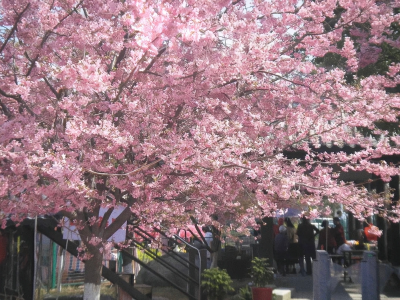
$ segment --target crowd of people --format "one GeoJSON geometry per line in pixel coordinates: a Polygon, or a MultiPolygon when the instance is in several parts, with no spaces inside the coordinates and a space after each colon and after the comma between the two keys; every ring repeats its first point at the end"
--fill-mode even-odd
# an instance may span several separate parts
{"type": "MultiPolygon", "coordinates": [[[[312,275],[312,259],[316,259],[316,249],[325,250],[330,254],[340,254],[347,250],[350,250],[350,246],[347,243],[344,230],[339,217],[333,218],[334,227],[330,227],[328,221],[324,220],[321,225],[321,229],[318,229],[315,225],[311,224],[310,219],[302,216],[301,222],[296,229],[290,218],[278,218],[278,223],[274,228],[274,256],[277,266],[278,273],[284,276],[288,273],[296,274],[295,264],[299,264],[301,276],[312,275]],[[315,241],[318,234],[318,242],[316,246],[315,241]]],[[[357,247],[361,247],[362,241],[362,237],[360,237],[360,242],[357,247]]]]}
{"type": "MultiPolygon", "coordinates": [[[[274,227],[274,258],[276,262],[278,273],[284,276],[287,274],[297,274],[296,264],[299,264],[299,273],[304,276],[307,275],[312,275],[312,260],[316,258],[316,250],[326,250],[330,255],[341,254],[345,251],[352,250],[346,239],[345,230],[341,222],[340,215],[338,212],[338,216],[333,218],[333,226],[332,228],[327,220],[323,220],[319,229],[309,221],[311,220],[304,215],[300,220],[300,222],[296,228],[289,217],[277,219],[278,223],[274,227]]],[[[220,230],[218,225],[217,218],[213,216],[211,224],[205,225],[201,228],[204,234],[204,242],[194,236],[194,246],[200,249],[207,249],[208,268],[216,268],[218,260],[218,253],[221,248],[220,230]]],[[[363,230],[359,230],[359,235],[356,242],[353,246],[356,250],[364,250],[364,240],[369,237],[363,230]]],[[[254,230],[253,235],[258,239],[262,238],[259,230],[254,230]]],[[[370,225],[367,229],[371,231],[375,226],[370,225]]],[[[373,236],[373,232],[369,234],[373,236]]]]}

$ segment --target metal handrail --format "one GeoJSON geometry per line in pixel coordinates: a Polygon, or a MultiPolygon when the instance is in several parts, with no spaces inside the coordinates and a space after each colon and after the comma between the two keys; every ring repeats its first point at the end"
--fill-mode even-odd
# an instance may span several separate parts
{"type": "Polygon", "coordinates": [[[161,259],[156,255],[144,247],[138,242],[134,240],[133,239],[133,243],[137,246],[135,247],[142,247],[146,254],[150,256],[151,258],[159,263],[164,267],[168,269],[175,274],[185,281],[191,281],[197,284],[193,279],[187,277],[185,273],[184,275],[180,270],[164,261],[161,259]]]}
{"type": "Polygon", "coordinates": [[[182,242],[188,247],[193,249],[197,251],[199,259],[199,279],[198,277],[199,282],[198,295],[198,299],[201,299],[201,266],[201,259],[200,250],[192,245],[188,243],[183,239],[178,236],[179,235],[174,235],[174,237],[182,242]]]}
{"type": "Polygon", "coordinates": [[[178,290],[185,295],[192,299],[197,299],[185,291],[173,282],[160,274],[156,271],[151,268],[146,264],[142,261],[137,258],[136,257],[120,247],[116,242],[113,246],[122,252],[128,257],[134,261],[138,263],[145,269],[146,269],[158,277],[167,282],[172,286],[178,290]]]}
{"type": "MultiPolygon", "coordinates": [[[[181,260],[185,261],[185,263],[187,263],[191,265],[195,268],[199,268],[197,266],[193,264],[188,260],[180,256],[176,255],[176,253],[172,251],[170,251],[166,253],[171,254],[172,254],[176,256],[181,260]]],[[[159,233],[165,237],[167,237],[169,239],[174,241],[174,239],[170,237],[169,237],[163,232],[157,228],[153,228],[155,231],[159,233]]],[[[180,261],[178,261],[174,256],[174,259],[181,263],[182,264],[184,264],[180,261]]],[[[164,252],[166,252],[165,250],[164,252]]],[[[172,255],[171,257],[173,257],[172,255]]]]}
{"type": "MultiPolygon", "coordinates": [[[[189,260],[188,260],[183,257],[178,255],[173,251],[169,249],[168,251],[167,251],[162,248],[160,248],[161,251],[166,254],[173,258],[174,260],[178,262],[182,265],[186,267],[188,262],[192,266],[196,267],[196,266],[190,263],[189,260]]],[[[134,229],[138,229],[149,237],[149,238],[143,236],[140,232],[135,231],[133,232],[137,234],[140,236],[144,239],[150,239],[155,240],[155,238],[150,235],[145,231],[144,230],[137,227],[137,228],[134,229]]],[[[158,232],[162,235],[166,237],[167,237],[163,232],[155,228],[153,228],[154,230],[158,232]]],[[[168,237],[169,238],[167,239],[173,240],[172,238],[168,237]]]]}
{"type": "MultiPolygon", "coordinates": [[[[178,240],[188,247],[196,251],[199,258],[199,266],[197,266],[192,262],[178,255],[172,251],[166,251],[161,248],[162,251],[177,261],[186,266],[182,261],[184,261],[195,270],[197,268],[199,276],[198,282],[190,275],[186,280],[189,285],[191,283],[198,287],[198,299],[200,300],[202,295],[201,288],[201,275],[202,270],[200,266],[202,265],[202,260],[200,250],[189,243],[176,234],[171,237],[169,237],[162,231],[158,228],[154,227],[152,229],[170,240],[174,241],[174,242],[178,240]],[[178,261],[177,257],[180,259],[178,261]]],[[[138,226],[134,226],[134,232],[144,239],[150,241],[155,239],[155,237],[151,235],[145,230],[138,226]]],[[[165,280],[171,284],[166,278],[162,278],[165,280]]],[[[158,274],[154,274],[160,277],[163,277],[158,274]]],[[[135,245],[138,241],[134,241],[135,245]]],[[[152,269],[148,271],[154,272],[152,269]]],[[[148,268],[147,265],[143,267],[148,268]]],[[[131,258],[136,261],[133,257],[131,258]]],[[[192,298],[191,294],[189,297],[192,298]]],[[[190,295],[185,293],[183,294],[190,295]]],[[[182,291],[181,289],[178,290],[182,291]]],[[[181,274],[176,274],[179,275],[181,274]]]]}

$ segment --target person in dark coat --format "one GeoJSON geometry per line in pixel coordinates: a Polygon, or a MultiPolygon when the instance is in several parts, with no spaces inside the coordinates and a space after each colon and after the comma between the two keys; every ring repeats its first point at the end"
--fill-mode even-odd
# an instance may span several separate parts
{"type": "Polygon", "coordinates": [[[312,270],[311,259],[315,259],[316,256],[315,237],[319,232],[318,228],[311,224],[309,219],[302,217],[302,223],[298,225],[297,233],[299,240],[299,244],[302,250],[303,255],[305,256],[306,264],[306,271],[304,268],[304,262],[302,256],[299,261],[300,269],[300,273],[304,276],[305,274],[310,275],[312,274],[312,270]]]}
{"type": "Polygon", "coordinates": [[[322,229],[319,233],[318,249],[322,250],[326,250],[329,254],[333,254],[333,250],[337,248],[336,243],[333,232],[333,228],[330,228],[327,220],[324,220],[321,225],[322,229]]]}
{"type": "Polygon", "coordinates": [[[278,272],[284,276],[286,276],[285,267],[285,261],[286,261],[289,242],[288,238],[286,234],[286,227],[282,225],[279,228],[279,233],[276,235],[274,243],[275,258],[277,265],[278,272]]]}
{"type": "Polygon", "coordinates": [[[339,218],[338,217],[334,217],[333,220],[335,227],[333,231],[334,237],[334,238],[336,242],[337,249],[341,246],[346,243],[345,235],[343,226],[342,226],[339,218]]]}

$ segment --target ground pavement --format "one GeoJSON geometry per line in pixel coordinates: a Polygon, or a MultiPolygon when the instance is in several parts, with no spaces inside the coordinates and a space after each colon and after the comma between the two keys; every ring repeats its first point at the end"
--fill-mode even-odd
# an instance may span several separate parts
{"type": "MultiPolygon", "coordinates": [[[[275,281],[276,288],[289,288],[294,289],[292,295],[292,300],[313,300],[313,276],[302,276],[299,274],[287,274],[285,277],[278,275],[275,281]]],[[[342,277],[333,291],[332,294],[331,300],[362,300],[360,284],[349,283],[348,280],[344,282],[342,277]]],[[[380,300],[400,300],[400,281],[397,277],[393,277],[386,285],[380,296],[380,300]]],[[[153,300],[187,300],[187,298],[171,288],[160,288],[162,287],[153,289],[153,300]]],[[[236,290],[246,286],[251,282],[251,278],[245,278],[240,280],[234,279],[233,281],[233,285],[236,290]]],[[[229,295],[223,299],[226,300],[237,300],[239,299],[238,295],[229,295]]]]}
{"type": "MultiPolygon", "coordinates": [[[[275,281],[276,286],[280,288],[294,288],[294,291],[292,295],[292,299],[303,300],[313,300],[313,281],[312,276],[303,276],[297,275],[278,276],[275,281]]],[[[331,300],[361,300],[361,286],[353,283],[345,282],[342,279],[338,284],[331,295],[331,300]]],[[[398,281],[390,281],[385,287],[381,295],[380,300],[392,299],[400,300],[400,287],[398,281]]]]}

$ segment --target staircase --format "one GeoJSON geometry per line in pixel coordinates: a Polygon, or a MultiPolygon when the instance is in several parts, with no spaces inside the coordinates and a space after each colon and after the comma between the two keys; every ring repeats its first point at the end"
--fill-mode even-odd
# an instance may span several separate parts
{"type": "MultiPolygon", "coordinates": [[[[139,264],[143,268],[147,270],[166,282],[172,287],[178,290],[192,300],[196,300],[201,298],[200,293],[195,293],[196,289],[198,292],[200,288],[199,276],[196,280],[195,274],[199,272],[199,268],[194,264],[196,251],[189,251],[189,260],[185,259],[173,252],[171,248],[162,249],[165,257],[167,255],[173,258],[175,263],[184,265],[188,272],[182,272],[177,270],[175,266],[166,264],[157,256],[148,249],[144,250],[147,254],[167,268],[176,276],[180,277],[186,281],[188,287],[186,290],[175,284],[168,278],[166,278],[151,268],[145,263],[125,250],[115,245],[116,248],[126,257],[139,264]]],[[[52,219],[41,219],[37,224],[37,230],[44,235],[60,246],[76,258],[78,254],[77,248],[79,246],[72,241],[63,239],[61,232],[53,230],[57,225],[57,221],[52,219]]],[[[102,276],[109,281],[116,285],[131,297],[137,300],[149,300],[148,296],[148,288],[143,289],[143,286],[139,286],[132,285],[126,281],[118,274],[103,265],[102,272],[102,276]]],[[[149,243],[154,240],[154,237],[144,230],[136,226],[134,229],[135,234],[149,243]]],[[[177,236],[171,239],[158,229],[154,229],[166,238],[172,243],[187,243],[177,236]]],[[[137,239],[132,239],[132,246],[143,246],[143,242],[139,242],[137,239]]],[[[187,247],[192,247],[191,245],[187,244],[187,247]]]]}

